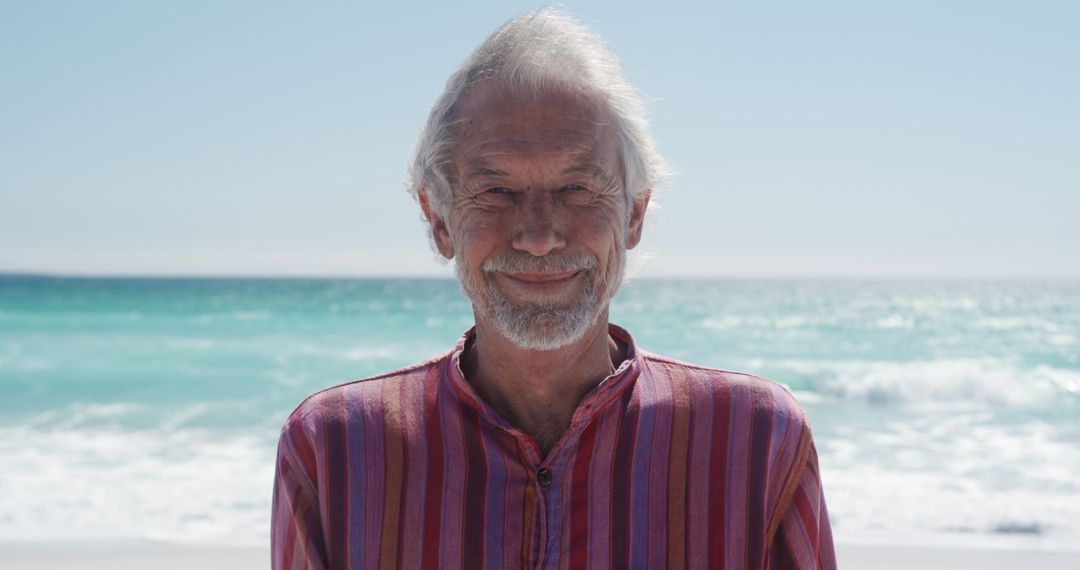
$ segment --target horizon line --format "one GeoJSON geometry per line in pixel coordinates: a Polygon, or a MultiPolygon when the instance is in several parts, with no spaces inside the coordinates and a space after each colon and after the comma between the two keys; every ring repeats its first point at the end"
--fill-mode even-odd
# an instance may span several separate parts
{"type": "MultiPolygon", "coordinates": [[[[12,271],[0,269],[0,278],[41,279],[116,279],[165,280],[176,279],[237,280],[377,280],[384,279],[457,281],[453,275],[413,274],[281,274],[263,273],[241,274],[209,273],[109,273],[30,271],[12,271]]],[[[859,281],[897,281],[982,282],[1027,282],[1040,281],[1080,283],[1080,276],[996,276],[890,275],[756,275],[752,274],[734,275],[675,274],[663,276],[637,276],[625,278],[624,285],[639,281],[859,281]]]]}

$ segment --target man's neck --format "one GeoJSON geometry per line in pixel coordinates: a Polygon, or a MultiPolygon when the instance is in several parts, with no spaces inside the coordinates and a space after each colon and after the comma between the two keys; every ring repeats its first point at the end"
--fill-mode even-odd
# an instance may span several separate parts
{"type": "Polygon", "coordinates": [[[587,393],[615,370],[615,365],[625,358],[625,350],[608,335],[606,310],[580,341],[549,351],[526,350],[515,345],[501,335],[487,323],[478,317],[474,342],[467,347],[461,362],[464,376],[481,397],[504,419],[536,440],[545,456],[565,432],[578,405],[587,393]]]}

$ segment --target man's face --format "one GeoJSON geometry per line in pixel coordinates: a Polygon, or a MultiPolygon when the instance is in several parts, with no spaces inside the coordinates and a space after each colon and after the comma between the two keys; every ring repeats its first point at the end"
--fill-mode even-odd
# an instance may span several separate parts
{"type": "Polygon", "coordinates": [[[626,250],[638,244],[647,195],[628,204],[620,174],[621,166],[610,118],[600,105],[583,97],[555,92],[523,98],[510,96],[489,85],[482,85],[464,97],[458,116],[458,144],[452,157],[453,197],[445,220],[431,216],[436,244],[442,254],[456,260],[457,275],[479,318],[489,323],[505,337],[523,348],[550,350],[579,340],[605,310],[622,279],[626,250]]]}

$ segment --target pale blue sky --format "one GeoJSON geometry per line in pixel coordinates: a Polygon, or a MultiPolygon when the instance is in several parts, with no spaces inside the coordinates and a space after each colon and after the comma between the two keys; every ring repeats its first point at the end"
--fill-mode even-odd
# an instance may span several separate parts
{"type": "MultiPolygon", "coordinates": [[[[1080,33],[1080,2],[903,1],[690,3],[564,2],[572,14],[598,29],[617,49],[632,80],[650,97],[653,126],[661,150],[679,172],[645,235],[645,248],[655,256],[641,276],[798,277],[1080,277],[1080,33]]],[[[355,3],[3,1],[0,12],[0,270],[90,274],[450,275],[430,250],[413,201],[404,191],[403,169],[420,126],[446,78],[472,48],[509,16],[544,4],[529,2],[355,3]]]]}

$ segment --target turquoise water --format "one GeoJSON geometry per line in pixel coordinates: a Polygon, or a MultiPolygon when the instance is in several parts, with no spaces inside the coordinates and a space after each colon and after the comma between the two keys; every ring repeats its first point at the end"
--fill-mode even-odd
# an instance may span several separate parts
{"type": "MultiPolygon", "coordinates": [[[[147,538],[198,542],[265,543],[274,447],[281,420],[305,395],[322,387],[399,367],[447,350],[471,322],[471,314],[455,283],[447,280],[155,279],[78,279],[0,276],[0,541],[54,538],[147,538]]],[[[639,281],[629,284],[612,305],[612,320],[629,329],[643,348],[693,362],[756,373],[787,384],[807,408],[815,430],[837,540],[1073,547],[1080,539],[1080,283],[639,281]]]]}

